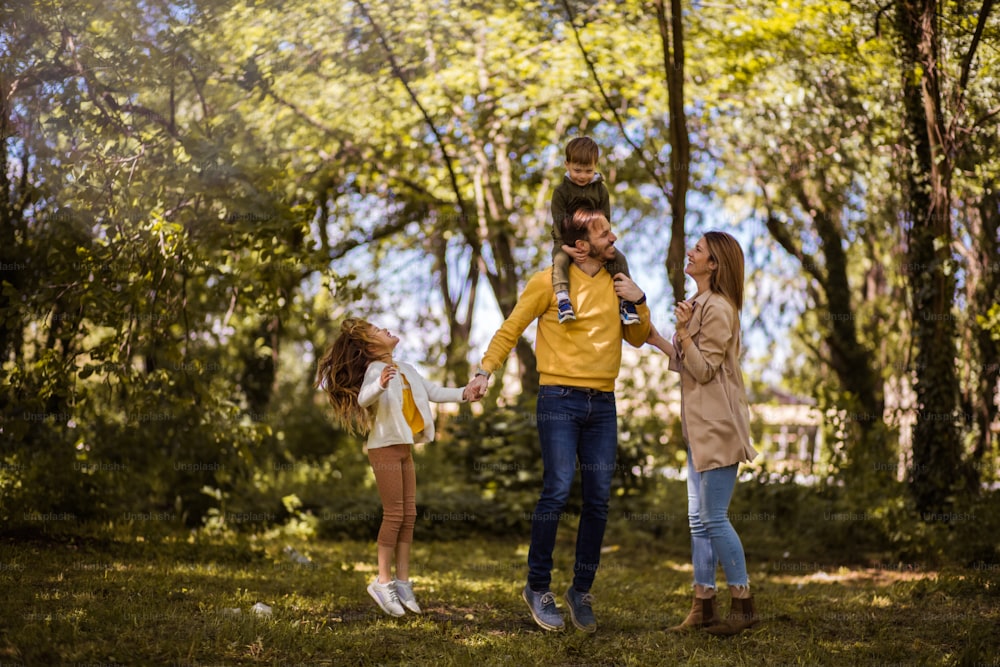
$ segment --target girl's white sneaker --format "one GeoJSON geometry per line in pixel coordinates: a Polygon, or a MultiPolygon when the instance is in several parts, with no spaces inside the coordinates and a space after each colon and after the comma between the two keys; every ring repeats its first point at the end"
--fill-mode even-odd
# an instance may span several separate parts
{"type": "Polygon", "coordinates": [[[380,584],[377,578],[367,587],[367,591],[385,613],[395,617],[399,617],[405,615],[405,611],[400,603],[400,600],[397,594],[394,581],[384,584],[380,584]]]}
{"type": "Polygon", "coordinates": [[[413,586],[411,581],[406,581],[394,580],[395,588],[398,598],[402,605],[412,612],[418,614],[422,613],[421,609],[416,600],[413,591],[413,586]]]}

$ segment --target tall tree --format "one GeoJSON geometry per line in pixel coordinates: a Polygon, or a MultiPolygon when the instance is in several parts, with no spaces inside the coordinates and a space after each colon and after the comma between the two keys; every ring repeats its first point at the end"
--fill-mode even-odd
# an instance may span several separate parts
{"type": "Polygon", "coordinates": [[[24,164],[17,177],[31,197],[6,189],[26,205],[1,222],[14,252],[27,268],[3,289],[0,317],[7,325],[3,410],[45,418],[4,420],[16,456],[33,458],[24,486],[37,486],[45,507],[73,506],[82,516],[104,501],[80,497],[101,486],[96,479],[75,479],[69,461],[111,460],[147,473],[117,481],[116,489],[142,487],[141,496],[160,507],[180,507],[196,521],[208,501],[201,488],[224,485],[237,460],[249,461],[271,426],[260,423],[273,394],[281,329],[306,277],[317,270],[304,243],[307,220],[296,198],[282,196],[284,175],[271,165],[276,146],[252,134],[233,106],[256,92],[217,51],[204,50],[203,36],[215,32],[210,2],[188,12],[168,4],[91,3],[86,1],[3,15],[21,39],[3,42],[4,150],[24,164]],[[195,460],[207,464],[191,472],[170,466],[195,460]]]}
{"type": "MultiPolygon", "coordinates": [[[[903,222],[908,232],[908,254],[914,314],[914,341],[917,346],[915,391],[919,408],[913,432],[914,464],[910,483],[919,509],[926,513],[939,513],[951,507],[956,490],[966,485],[970,470],[965,464],[959,421],[959,382],[956,370],[956,332],[954,310],[956,281],[953,255],[952,182],[958,129],[971,64],[981,39],[979,27],[964,57],[962,73],[957,84],[948,81],[945,61],[941,51],[941,4],[936,0],[897,0],[894,7],[896,34],[900,47],[904,108],[902,140],[909,158],[906,172],[907,202],[903,222]],[[954,85],[951,99],[958,107],[949,109],[945,97],[950,82],[954,85]]],[[[987,0],[980,6],[978,26],[984,25],[992,8],[992,0],[987,0]]]]}
{"type": "Polygon", "coordinates": [[[965,111],[965,128],[959,131],[955,161],[955,180],[959,193],[955,209],[960,225],[955,242],[963,262],[963,297],[968,305],[959,321],[963,334],[960,338],[962,383],[961,411],[973,432],[974,444],[970,453],[975,478],[993,479],[997,435],[993,427],[1000,413],[1000,336],[997,326],[1000,321],[1000,198],[1000,146],[995,139],[1000,108],[996,101],[1000,93],[1000,82],[994,77],[976,75],[1000,67],[1000,54],[993,49],[973,47],[977,42],[996,43],[1000,37],[1000,19],[992,3],[984,3],[978,16],[966,16],[961,20],[964,26],[974,26],[958,69],[958,106],[965,111]]]}
{"type": "Polygon", "coordinates": [[[666,258],[667,271],[676,301],[684,297],[685,222],[687,210],[687,198],[691,169],[691,152],[685,107],[684,89],[685,69],[683,15],[681,0],[670,0],[669,19],[663,0],[656,0],[655,5],[664,64],[664,70],[669,99],[670,174],[671,187],[668,194],[671,210],[671,238],[666,258]]]}
{"type": "MultiPolygon", "coordinates": [[[[289,124],[288,134],[308,144],[330,145],[315,162],[315,176],[309,179],[332,200],[322,207],[326,237],[356,236],[357,215],[349,215],[335,202],[360,191],[379,212],[380,223],[369,237],[376,257],[386,249],[418,248],[433,258],[434,280],[416,295],[426,304],[423,322],[446,321],[445,377],[467,378],[468,336],[476,300],[481,299],[480,274],[504,316],[511,312],[526,274],[545,265],[550,205],[561,147],[572,135],[590,130],[604,132],[593,91],[579,85],[573,43],[553,33],[559,26],[550,16],[514,5],[484,5],[456,15],[448,5],[429,1],[405,8],[375,1],[362,3],[328,3],[325,10],[308,8],[267,20],[283,24],[282,38],[266,36],[268,48],[259,47],[260,70],[276,72],[268,93],[272,101],[319,131],[306,132],[289,124]],[[335,19],[333,33],[345,37],[339,44],[324,43],[330,24],[319,29],[311,14],[323,10],[335,19]],[[505,39],[495,39],[496,26],[503,26],[505,39]],[[360,116],[355,111],[360,103],[371,113],[360,116]],[[309,52],[315,67],[301,66],[309,52]],[[315,89],[331,91],[314,97],[315,89]]],[[[523,339],[516,347],[523,387],[529,391],[537,380],[531,346],[523,339]]],[[[645,204],[641,196],[629,191],[615,201],[616,212],[645,204]]],[[[631,160],[608,151],[608,168],[614,170],[631,160]]],[[[614,27],[617,42],[636,28],[630,26],[614,27]]],[[[257,27],[262,19],[253,15],[236,19],[257,27]]],[[[367,241],[351,246],[365,252],[367,241]]]]}
{"type": "Polygon", "coordinates": [[[750,216],[761,220],[772,241],[797,263],[802,278],[796,284],[803,294],[782,293],[778,304],[754,304],[756,311],[800,303],[804,311],[798,334],[821,378],[833,373],[823,387],[813,387],[821,408],[839,418],[827,429],[841,456],[840,466],[853,490],[870,485],[872,469],[892,464],[892,439],[884,424],[884,391],[881,370],[888,364],[878,344],[899,325],[898,306],[892,306],[883,268],[891,259],[896,241],[887,221],[892,207],[879,203],[889,191],[886,173],[889,162],[879,144],[885,141],[879,105],[868,103],[867,79],[854,73],[860,61],[867,72],[877,67],[884,54],[862,46],[848,30],[855,22],[846,3],[795,3],[698,15],[696,37],[705,58],[694,78],[708,82],[704,96],[719,100],[706,110],[707,144],[715,146],[721,196],[739,202],[752,189],[758,193],[750,216]],[[747,27],[738,33],[726,34],[726,26],[735,22],[747,27]]]}

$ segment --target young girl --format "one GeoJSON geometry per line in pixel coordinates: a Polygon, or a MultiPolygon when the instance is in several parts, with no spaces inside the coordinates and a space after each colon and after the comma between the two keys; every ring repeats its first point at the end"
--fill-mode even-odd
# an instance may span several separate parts
{"type": "Polygon", "coordinates": [[[393,616],[404,616],[404,607],[414,613],[421,613],[409,577],[409,560],[416,514],[415,495],[415,472],[412,454],[413,443],[433,441],[434,427],[429,402],[462,402],[480,398],[468,388],[442,387],[424,379],[412,365],[393,361],[392,352],[400,340],[386,329],[380,329],[361,319],[349,318],[342,323],[340,333],[319,363],[317,385],[325,391],[340,425],[351,433],[368,433],[367,451],[383,506],[383,518],[377,540],[378,576],[366,589],[383,611],[393,616]],[[394,555],[396,578],[391,574],[394,555]]]}

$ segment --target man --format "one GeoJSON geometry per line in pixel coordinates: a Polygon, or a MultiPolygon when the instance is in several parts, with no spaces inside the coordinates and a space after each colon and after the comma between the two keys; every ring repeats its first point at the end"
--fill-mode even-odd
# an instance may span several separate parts
{"type": "Polygon", "coordinates": [[[650,331],[650,314],[643,291],[628,277],[620,273],[613,277],[604,269],[604,263],[615,256],[615,237],[604,214],[588,205],[570,207],[563,222],[563,242],[580,252],[570,271],[571,300],[577,307],[577,320],[559,325],[558,307],[551,280],[551,267],[532,276],[513,311],[493,337],[470,386],[477,397],[485,393],[490,375],[499,368],[527,326],[537,318],[536,351],[540,381],[536,414],[543,465],[543,488],[532,519],[531,543],[528,558],[528,580],[522,594],[536,623],[547,631],[562,630],[563,620],[550,589],[553,551],[558,525],[579,463],[583,502],[577,538],[573,581],[565,595],[574,626],[591,633],[596,630],[590,591],[599,563],[618,444],[614,385],[620,369],[623,338],[635,347],[643,346],[650,331]],[[619,298],[636,303],[640,322],[625,327],[619,317],[619,298]]]}

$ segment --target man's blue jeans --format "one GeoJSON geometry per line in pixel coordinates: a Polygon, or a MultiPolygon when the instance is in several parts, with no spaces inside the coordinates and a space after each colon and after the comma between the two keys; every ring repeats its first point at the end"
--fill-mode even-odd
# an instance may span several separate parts
{"type": "Polygon", "coordinates": [[[711,588],[716,588],[716,569],[718,562],[722,563],[728,586],[745,586],[749,584],[744,550],[740,539],[728,517],[728,508],[736,484],[738,464],[700,472],[695,471],[692,454],[688,449],[688,514],[692,546],[692,556],[695,584],[711,588]]]}
{"type": "Polygon", "coordinates": [[[589,592],[599,566],[601,549],[608,515],[608,505],[617,451],[617,417],[614,393],[570,387],[547,385],[539,388],[536,413],[543,465],[543,488],[532,519],[531,543],[528,556],[528,585],[533,591],[541,592],[550,590],[553,553],[559,521],[568,499],[576,471],[580,469],[582,489],[582,510],[578,528],[573,585],[579,592],[589,592]]]}

